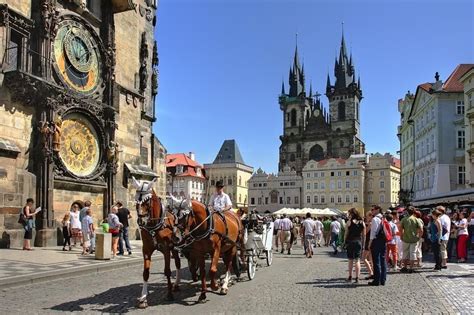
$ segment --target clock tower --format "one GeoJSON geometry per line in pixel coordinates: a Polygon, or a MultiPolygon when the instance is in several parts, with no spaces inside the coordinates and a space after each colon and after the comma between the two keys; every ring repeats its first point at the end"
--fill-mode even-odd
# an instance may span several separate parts
{"type": "MultiPolygon", "coordinates": [[[[0,7],[0,58],[4,61],[0,78],[0,93],[3,105],[0,109],[0,216],[7,222],[12,209],[20,209],[27,198],[32,197],[43,210],[36,218],[35,245],[56,245],[56,229],[58,223],[74,204],[82,206],[85,200],[91,201],[95,220],[105,217],[113,204],[118,200],[128,207],[134,207],[134,193],[129,183],[131,176],[146,179],[158,178],[156,189],[158,193],[165,194],[165,150],[151,129],[155,119],[154,103],[158,86],[158,48],[153,36],[156,23],[157,0],[54,0],[20,1],[7,0],[0,7]]],[[[21,226],[0,226],[0,231],[11,235],[12,242],[16,242],[16,229],[21,230],[21,226]]]]}

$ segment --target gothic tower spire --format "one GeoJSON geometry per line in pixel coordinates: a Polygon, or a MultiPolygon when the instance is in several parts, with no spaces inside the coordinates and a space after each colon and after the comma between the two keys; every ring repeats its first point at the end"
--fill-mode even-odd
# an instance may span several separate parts
{"type": "Polygon", "coordinates": [[[289,83],[290,88],[289,95],[291,97],[295,97],[300,95],[300,94],[305,92],[305,83],[304,66],[301,66],[299,58],[298,49],[298,45],[296,42],[295,50],[292,67],[290,68],[289,83]]]}

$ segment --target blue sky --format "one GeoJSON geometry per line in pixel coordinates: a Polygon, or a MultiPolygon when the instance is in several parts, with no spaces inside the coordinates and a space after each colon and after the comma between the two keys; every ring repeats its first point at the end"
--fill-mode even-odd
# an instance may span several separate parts
{"type": "MultiPolygon", "coordinates": [[[[417,84],[434,81],[434,74],[437,70],[444,81],[458,63],[474,63],[474,6],[472,1],[406,0],[401,1],[383,0],[363,1],[269,0],[160,0],[156,32],[160,59],[160,84],[156,105],[157,121],[153,129],[170,153],[194,151],[200,163],[212,163],[224,139],[236,139],[246,163],[256,168],[260,167],[269,172],[277,171],[278,161],[279,136],[282,132],[282,114],[277,103],[283,78],[287,86],[288,73],[295,47],[295,34],[298,33],[299,53],[304,62],[307,84],[312,82],[314,90],[325,92],[326,75],[329,70],[333,80],[334,57],[340,45],[342,20],[347,46],[352,49],[356,72],[360,74],[364,98],[361,103],[361,132],[368,152],[396,152],[399,146],[396,131],[399,120],[396,103],[408,90],[415,91],[417,84]]],[[[327,106],[327,98],[322,96],[323,103],[327,106]]]]}

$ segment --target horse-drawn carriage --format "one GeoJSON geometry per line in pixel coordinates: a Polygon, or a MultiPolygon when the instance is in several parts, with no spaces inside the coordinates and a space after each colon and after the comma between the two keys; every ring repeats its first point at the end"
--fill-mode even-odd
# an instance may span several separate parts
{"type": "Polygon", "coordinates": [[[272,265],[273,254],[272,250],[273,238],[273,232],[274,226],[270,217],[262,217],[253,211],[251,211],[247,216],[242,219],[242,222],[244,226],[244,249],[239,249],[245,252],[244,256],[246,260],[247,268],[247,275],[251,281],[255,276],[259,258],[265,258],[267,266],[272,265]]]}

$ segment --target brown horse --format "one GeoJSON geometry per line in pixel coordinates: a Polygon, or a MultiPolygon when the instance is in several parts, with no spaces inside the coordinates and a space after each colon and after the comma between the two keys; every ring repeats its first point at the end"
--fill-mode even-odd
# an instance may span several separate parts
{"type": "Polygon", "coordinates": [[[173,300],[173,291],[178,291],[179,287],[181,263],[178,253],[173,247],[175,238],[173,230],[176,218],[171,212],[165,210],[160,199],[156,194],[152,187],[155,180],[151,182],[143,181],[138,181],[133,177],[133,184],[136,189],[136,200],[138,216],[138,222],[143,246],[142,249],[144,261],[143,282],[142,294],[138,300],[138,308],[146,308],[148,305],[147,301],[148,289],[148,282],[151,264],[151,258],[154,251],[158,250],[163,253],[165,266],[164,273],[167,278],[168,288],[168,300],[173,300]],[[174,286],[171,282],[171,271],[170,267],[171,255],[174,259],[176,268],[176,280],[174,286]]]}
{"type": "Polygon", "coordinates": [[[210,286],[213,291],[218,289],[215,277],[217,270],[219,258],[222,256],[226,268],[226,272],[220,293],[224,295],[228,293],[228,287],[232,262],[237,256],[237,244],[243,248],[243,227],[239,216],[232,211],[224,211],[225,223],[220,214],[213,212],[208,212],[206,208],[202,203],[193,200],[190,204],[190,209],[184,214],[181,213],[187,209],[179,209],[178,231],[176,229],[176,235],[181,241],[179,247],[190,250],[189,257],[190,264],[189,268],[195,279],[195,268],[199,266],[202,285],[199,302],[205,302],[207,288],[205,266],[205,255],[211,254],[211,264],[209,275],[211,282],[210,286]]]}

